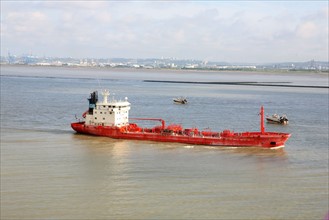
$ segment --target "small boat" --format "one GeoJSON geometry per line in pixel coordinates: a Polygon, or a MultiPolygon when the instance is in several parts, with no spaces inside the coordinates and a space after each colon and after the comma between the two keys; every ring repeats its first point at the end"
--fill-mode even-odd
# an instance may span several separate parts
{"type": "Polygon", "coordinates": [[[181,104],[187,104],[188,103],[186,98],[182,97],[177,97],[179,98],[175,98],[173,99],[174,103],[181,104]]]}
{"type": "Polygon", "coordinates": [[[277,114],[274,114],[270,116],[266,116],[266,119],[268,123],[272,123],[277,124],[287,125],[289,120],[288,119],[286,115],[283,115],[281,116],[277,114]]]}

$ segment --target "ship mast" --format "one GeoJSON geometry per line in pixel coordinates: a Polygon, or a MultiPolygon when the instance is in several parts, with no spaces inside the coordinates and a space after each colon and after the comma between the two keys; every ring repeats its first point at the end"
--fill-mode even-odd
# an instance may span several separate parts
{"type": "Polygon", "coordinates": [[[261,134],[264,134],[265,133],[264,118],[264,108],[265,107],[261,106],[260,117],[260,126],[261,134]]]}
{"type": "Polygon", "coordinates": [[[108,102],[108,97],[110,94],[111,93],[107,90],[104,90],[102,94],[103,96],[103,104],[107,104],[108,102]]]}

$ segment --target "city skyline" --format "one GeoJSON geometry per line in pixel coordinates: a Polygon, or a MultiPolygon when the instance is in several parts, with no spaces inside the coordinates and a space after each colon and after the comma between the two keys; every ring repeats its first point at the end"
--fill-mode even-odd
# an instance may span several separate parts
{"type": "Polygon", "coordinates": [[[5,65],[18,65],[41,66],[49,66],[80,67],[89,67],[112,68],[117,68],[158,69],[187,69],[210,70],[267,70],[272,70],[299,71],[297,70],[307,71],[328,72],[329,68],[329,61],[320,61],[312,60],[300,62],[287,62],[265,63],[234,63],[210,61],[209,62],[200,60],[183,60],[172,58],[149,58],[145,59],[113,58],[103,58],[99,59],[95,58],[85,58],[79,59],[71,57],[41,57],[27,54],[19,56],[8,54],[8,56],[1,56],[0,64],[5,65]]]}
{"type": "Polygon", "coordinates": [[[83,58],[87,57],[102,58],[112,57],[135,58],[149,58],[174,57],[178,59],[193,59],[209,61],[237,62],[246,63],[259,63],[315,60],[328,61],[328,1],[274,1],[270,2],[252,1],[156,1],[126,1],[122,2],[112,1],[95,1],[91,2],[81,1],[1,1],[1,56],[7,56],[9,51],[12,54],[21,54],[28,53],[52,57],[70,57],[83,58]]]}

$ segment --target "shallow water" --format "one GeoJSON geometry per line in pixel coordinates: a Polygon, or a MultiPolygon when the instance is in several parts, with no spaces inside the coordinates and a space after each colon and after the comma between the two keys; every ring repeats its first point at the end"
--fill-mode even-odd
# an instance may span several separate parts
{"type": "MultiPolygon", "coordinates": [[[[243,73],[181,72],[118,70],[1,66],[1,219],[220,219],[323,219],[328,211],[328,89],[259,87],[146,83],[144,79],[192,80],[244,80],[249,76],[243,73]],[[161,117],[169,123],[179,123],[186,127],[210,128],[217,131],[228,129],[238,131],[259,130],[259,106],[264,105],[266,114],[286,113],[291,123],[287,126],[266,124],[266,130],[293,133],[283,149],[273,150],[230,148],[222,148],[142,141],[114,140],[109,138],[78,135],[71,130],[70,125],[87,107],[87,97],[92,90],[107,88],[119,99],[127,96],[132,105],[129,117],[161,117]],[[189,105],[174,105],[171,99],[176,96],[187,96],[189,105]]],[[[248,74],[253,80],[270,81],[291,81],[296,84],[328,85],[327,75],[287,75],[279,79],[276,74],[258,74],[248,74]]]]}

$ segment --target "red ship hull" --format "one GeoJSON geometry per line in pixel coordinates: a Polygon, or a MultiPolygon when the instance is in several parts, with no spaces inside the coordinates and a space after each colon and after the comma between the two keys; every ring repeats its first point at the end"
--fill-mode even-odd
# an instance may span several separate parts
{"type": "Polygon", "coordinates": [[[123,102],[112,99],[109,103],[108,98],[110,94],[108,90],[103,90],[103,101],[98,101],[98,95],[97,90],[90,94],[89,103],[89,109],[83,115],[86,121],[72,123],[71,126],[76,132],[89,135],[102,136],[119,139],[141,140],[163,142],[170,142],[197,145],[220,146],[275,148],[282,147],[291,135],[287,133],[265,132],[264,121],[264,109],[261,105],[260,118],[260,132],[250,132],[236,133],[229,130],[225,130],[221,132],[213,132],[208,130],[200,131],[196,128],[183,129],[182,126],[173,124],[166,127],[164,119],[154,118],[131,118],[131,120],[140,120],[157,121],[161,122],[161,126],[156,126],[152,128],[142,128],[133,123],[129,123],[128,117],[128,113],[130,109],[130,105],[127,96],[123,102]]]}
{"type": "Polygon", "coordinates": [[[250,132],[236,133],[226,130],[222,132],[214,132],[204,131],[200,132],[195,129],[188,129],[176,131],[161,128],[143,129],[134,124],[130,124],[124,127],[108,126],[104,126],[86,125],[85,122],[76,122],[71,124],[71,127],[78,133],[99,136],[103,136],[118,139],[143,140],[162,142],[169,142],[182,143],[196,145],[222,146],[239,147],[250,147],[273,148],[277,148],[284,147],[285,143],[291,135],[287,133],[265,132],[250,132]]]}

